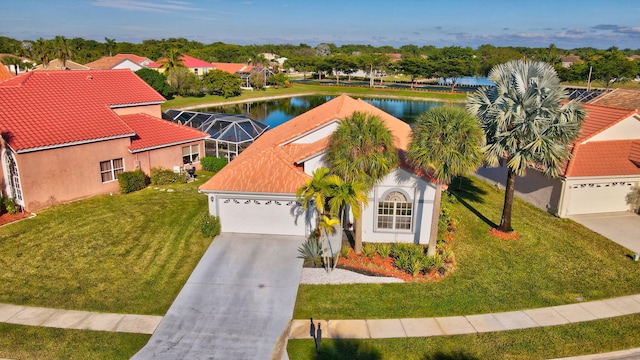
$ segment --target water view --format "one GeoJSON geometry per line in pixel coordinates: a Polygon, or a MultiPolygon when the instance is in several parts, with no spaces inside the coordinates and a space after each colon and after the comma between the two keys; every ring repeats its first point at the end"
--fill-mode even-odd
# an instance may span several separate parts
{"type": "MultiPolygon", "coordinates": [[[[334,98],[336,96],[306,96],[272,100],[197,109],[197,111],[226,113],[231,114],[245,114],[256,120],[262,121],[273,128],[301,114],[334,98]]],[[[404,100],[398,99],[381,99],[363,98],[363,100],[371,104],[401,120],[411,123],[422,113],[435,106],[441,106],[448,103],[441,102],[404,100]]]]}

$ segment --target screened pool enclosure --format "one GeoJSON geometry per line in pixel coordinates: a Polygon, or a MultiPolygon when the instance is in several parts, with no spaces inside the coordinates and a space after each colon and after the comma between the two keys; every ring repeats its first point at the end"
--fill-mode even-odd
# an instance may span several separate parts
{"type": "Polygon", "coordinates": [[[232,160],[268,129],[268,125],[262,122],[254,120],[245,115],[237,115],[218,113],[187,111],[169,109],[163,115],[164,119],[194,128],[207,133],[212,137],[205,140],[206,148],[205,153],[210,156],[223,157],[230,161],[232,160]]]}

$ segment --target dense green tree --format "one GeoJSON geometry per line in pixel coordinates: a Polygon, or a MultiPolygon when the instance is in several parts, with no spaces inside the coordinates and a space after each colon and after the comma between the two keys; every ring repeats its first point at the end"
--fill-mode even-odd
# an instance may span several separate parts
{"type": "Polygon", "coordinates": [[[239,75],[235,74],[231,74],[220,70],[212,70],[214,71],[209,71],[203,75],[202,80],[203,87],[211,94],[222,96],[227,98],[241,95],[241,88],[242,81],[239,75]]]}
{"type": "Polygon", "coordinates": [[[160,69],[168,74],[173,71],[179,68],[185,68],[182,55],[177,49],[171,49],[168,53],[166,57],[161,61],[160,69]]]}
{"type": "Polygon", "coordinates": [[[397,71],[410,76],[411,80],[411,88],[413,88],[415,79],[419,77],[422,78],[427,78],[433,76],[433,67],[431,63],[426,59],[419,57],[414,57],[410,58],[404,58],[399,61],[395,65],[397,71]]]}
{"type": "Polygon", "coordinates": [[[339,84],[340,74],[343,73],[349,75],[357,70],[358,65],[353,57],[340,54],[341,55],[335,55],[324,59],[332,70],[336,77],[336,84],[339,84]]]}
{"type": "Polygon", "coordinates": [[[49,61],[53,60],[53,49],[52,42],[41,38],[40,38],[32,45],[32,57],[36,60],[46,68],[48,67],[49,61]]]}
{"type": "Polygon", "coordinates": [[[636,62],[628,60],[621,52],[616,49],[605,53],[599,58],[589,62],[589,66],[592,66],[592,79],[603,84],[608,91],[608,88],[615,83],[630,81],[638,74],[638,65],[636,62]]]}
{"type": "Polygon", "coordinates": [[[407,156],[410,161],[421,168],[430,170],[436,181],[436,195],[434,200],[428,249],[428,256],[435,256],[442,189],[444,184],[450,183],[455,176],[464,175],[474,172],[482,162],[482,154],[480,149],[483,139],[483,133],[479,126],[478,120],[461,108],[456,107],[438,106],[420,115],[417,119],[413,129],[412,138],[408,148],[407,156]]]}
{"type": "Polygon", "coordinates": [[[451,87],[451,91],[453,92],[457,83],[457,78],[464,76],[469,76],[474,75],[473,71],[470,65],[470,61],[463,59],[446,59],[437,61],[433,65],[433,71],[434,76],[443,78],[447,80],[451,87]]]}
{"type": "Polygon", "coordinates": [[[267,77],[264,71],[260,70],[253,70],[249,77],[249,82],[254,89],[260,90],[264,90],[267,83],[267,77]]]}
{"type": "Polygon", "coordinates": [[[173,69],[167,73],[167,80],[171,88],[171,93],[183,96],[191,96],[200,94],[202,87],[200,79],[185,67],[180,67],[173,69]]]}
{"type": "Polygon", "coordinates": [[[533,167],[549,177],[557,176],[562,165],[570,156],[568,146],[578,135],[586,113],[578,102],[565,102],[569,97],[552,66],[547,63],[516,60],[494,67],[488,77],[496,83],[496,87],[484,87],[469,95],[467,106],[468,111],[479,119],[484,135],[486,144],[483,148],[486,163],[491,167],[499,166],[502,160],[506,165],[508,171],[502,217],[498,230],[505,232],[513,231],[511,224],[512,208],[516,177],[525,175],[527,168],[533,167]]]}
{"type": "Polygon", "coordinates": [[[314,64],[317,62],[317,58],[313,57],[293,57],[286,60],[284,64],[285,69],[293,68],[295,71],[303,73],[303,79],[306,79],[306,74],[314,70],[316,65],[314,64]]]}
{"type": "Polygon", "coordinates": [[[390,63],[390,59],[387,55],[378,53],[372,54],[364,54],[356,58],[356,60],[362,70],[369,73],[370,83],[370,87],[374,87],[374,80],[377,72],[380,73],[386,69],[390,63]]]}
{"type": "MultiPolygon", "coordinates": [[[[398,159],[397,151],[394,145],[393,136],[391,132],[380,118],[366,113],[355,112],[350,116],[341,121],[337,129],[330,137],[328,150],[325,155],[325,161],[332,173],[338,175],[343,181],[364,183],[369,190],[393,169],[397,165],[398,159]]],[[[356,221],[355,252],[360,253],[362,249],[362,219],[358,217],[356,221]]],[[[362,208],[364,204],[357,205],[362,208]]]]}
{"type": "Polygon", "coordinates": [[[158,92],[166,98],[171,95],[171,88],[168,83],[165,74],[164,74],[152,69],[143,68],[135,72],[137,75],[158,92]]]}

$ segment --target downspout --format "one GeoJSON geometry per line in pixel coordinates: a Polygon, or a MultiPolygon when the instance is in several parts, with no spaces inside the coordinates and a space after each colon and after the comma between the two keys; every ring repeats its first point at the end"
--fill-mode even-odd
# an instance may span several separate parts
{"type": "Polygon", "coordinates": [[[558,209],[556,215],[557,216],[561,218],[563,218],[564,210],[565,196],[567,183],[567,179],[565,179],[567,178],[561,179],[561,185],[562,183],[560,197],[558,205],[558,209]]]}

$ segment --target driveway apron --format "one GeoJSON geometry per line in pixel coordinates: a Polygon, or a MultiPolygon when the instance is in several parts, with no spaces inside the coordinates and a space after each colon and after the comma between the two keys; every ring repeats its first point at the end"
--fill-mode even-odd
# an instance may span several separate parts
{"type": "Polygon", "coordinates": [[[570,216],[571,219],[619,244],[635,253],[640,254],[640,215],[629,212],[616,212],[614,213],[588,214],[570,216]]]}
{"type": "Polygon", "coordinates": [[[292,316],[302,269],[302,259],[297,258],[297,249],[303,241],[304,237],[249,234],[226,233],[216,237],[145,347],[136,354],[132,359],[270,359],[286,349],[281,349],[286,343],[286,331],[292,316]]]}

